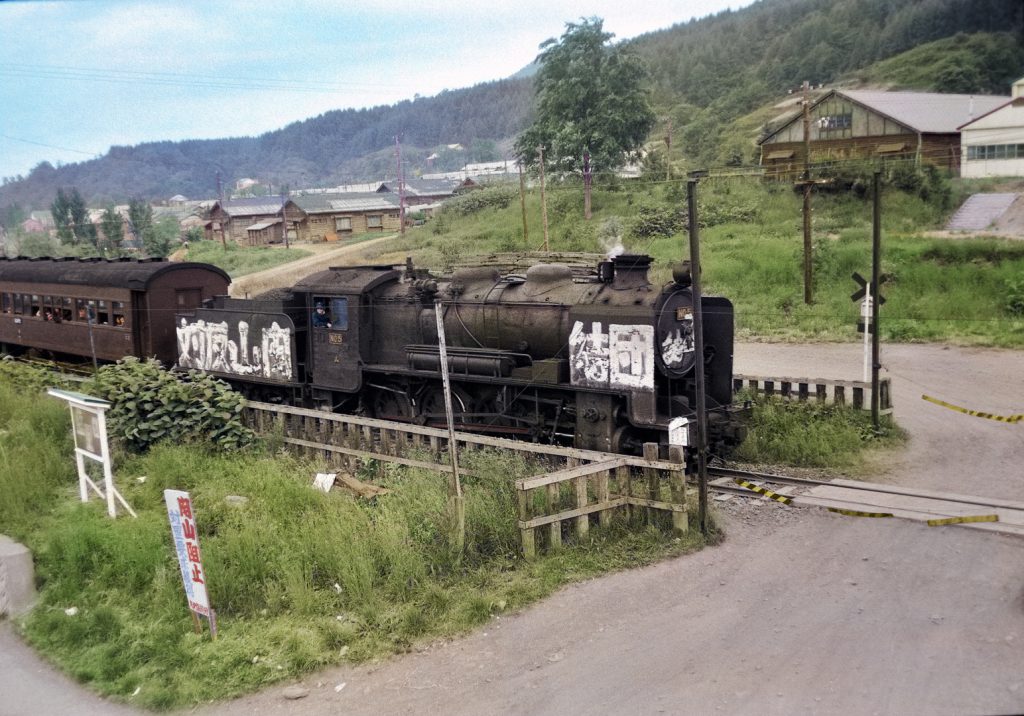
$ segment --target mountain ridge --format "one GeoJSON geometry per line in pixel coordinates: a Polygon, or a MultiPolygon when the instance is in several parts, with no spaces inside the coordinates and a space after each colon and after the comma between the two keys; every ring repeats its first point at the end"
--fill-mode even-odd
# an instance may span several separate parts
{"type": "MultiPolygon", "coordinates": [[[[977,49],[947,63],[933,58],[935,81],[961,89],[1007,91],[1010,82],[1024,72],[1024,5],[997,0],[759,0],[752,5],[677,24],[625,41],[649,64],[656,110],[662,119],[650,137],[663,137],[669,118],[677,137],[672,144],[692,163],[745,163],[753,157],[751,138],[737,132],[759,107],[805,80],[816,84],[850,77],[925,44],[967,33],[982,33],[996,38],[976,41],[977,49]]],[[[335,109],[254,137],[151,142],[128,147],[114,146],[101,158],[55,167],[43,161],[25,179],[0,185],[0,207],[19,204],[35,208],[47,207],[59,186],[77,186],[90,204],[139,196],[154,199],[179,194],[195,197],[216,196],[218,174],[227,185],[246,175],[293,187],[320,186],[394,176],[394,136],[402,136],[403,156],[414,171],[447,169],[446,163],[493,160],[531,120],[534,88],[526,67],[512,77],[369,109],[335,109]],[[455,143],[467,148],[463,151],[445,148],[455,143]]],[[[927,84],[918,64],[915,85],[927,84]]]]}

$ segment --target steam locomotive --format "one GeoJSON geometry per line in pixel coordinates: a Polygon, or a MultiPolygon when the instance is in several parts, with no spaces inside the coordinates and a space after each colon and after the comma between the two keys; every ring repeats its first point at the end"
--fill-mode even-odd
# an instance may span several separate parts
{"type": "Polygon", "coordinates": [[[694,365],[703,360],[712,449],[724,450],[740,441],[743,429],[732,405],[733,308],[726,298],[703,297],[704,356],[695,355],[689,271],[679,266],[668,284],[659,288],[649,281],[650,256],[623,255],[580,271],[563,264],[538,264],[521,273],[504,273],[493,267],[461,268],[443,280],[407,262],[404,270],[390,266],[335,267],[306,277],[293,287],[245,300],[219,295],[176,317],[178,367],[205,370],[224,378],[252,399],[310,405],[331,411],[356,412],[378,418],[441,426],[446,422],[436,310],[442,313],[456,428],[612,452],[639,453],[644,442],[684,444],[690,438],[695,406],[694,365]]]}

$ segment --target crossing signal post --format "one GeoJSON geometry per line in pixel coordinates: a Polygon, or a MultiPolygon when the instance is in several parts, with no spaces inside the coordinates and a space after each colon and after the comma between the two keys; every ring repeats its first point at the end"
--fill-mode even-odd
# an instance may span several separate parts
{"type": "Polygon", "coordinates": [[[880,291],[880,287],[889,277],[880,273],[881,255],[880,201],[880,171],[875,171],[874,176],[873,228],[872,237],[872,279],[869,281],[854,271],[852,277],[859,287],[851,296],[852,301],[861,301],[861,309],[858,330],[864,332],[865,360],[865,382],[867,378],[867,350],[868,336],[871,336],[871,407],[873,426],[876,432],[880,430],[879,417],[880,408],[879,399],[880,341],[879,316],[879,307],[886,302],[880,291]]]}

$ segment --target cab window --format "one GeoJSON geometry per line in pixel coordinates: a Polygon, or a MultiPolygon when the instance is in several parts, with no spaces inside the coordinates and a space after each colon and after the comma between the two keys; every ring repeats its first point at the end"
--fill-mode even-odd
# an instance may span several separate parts
{"type": "Polygon", "coordinates": [[[330,313],[332,321],[332,327],[336,330],[347,330],[348,326],[348,301],[347,297],[335,297],[330,299],[330,313]]]}

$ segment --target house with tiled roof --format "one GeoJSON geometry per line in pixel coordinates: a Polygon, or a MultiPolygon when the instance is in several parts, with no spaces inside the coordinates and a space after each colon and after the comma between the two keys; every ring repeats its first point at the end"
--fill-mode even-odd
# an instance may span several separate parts
{"type": "MultiPolygon", "coordinates": [[[[1005,104],[1011,98],[1003,96],[881,91],[877,90],[832,90],[810,104],[809,139],[811,164],[852,160],[911,159],[917,164],[928,163],[956,174],[960,172],[960,125],[1005,104]]],[[[786,119],[760,141],[761,164],[769,175],[790,179],[801,175],[805,160],[804,119],[802,109],[786,119]]]]}
{"type": "Polygon", "coordinates": [[[299,240],[316,242],[321,241],[339,241],[358,234],[393,231],[400,230],[399,199],[395,193],[376,192],[347,192],[306,194],[294,197],[294,201],[305,217],[297,225],[299,240]]]}

